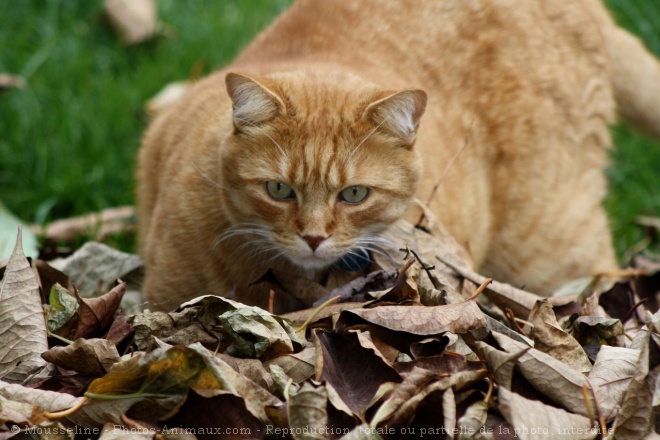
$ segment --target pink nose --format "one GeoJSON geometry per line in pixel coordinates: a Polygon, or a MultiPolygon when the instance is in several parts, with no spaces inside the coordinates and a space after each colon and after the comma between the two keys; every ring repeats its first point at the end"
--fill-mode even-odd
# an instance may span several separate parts
{"type": "Polygon", "coordinates": [[[315,236],[305,235],[301,237],[308,243],[308,245],[314,252],[319,246],[327,237],[321,236],[315,236]]]}

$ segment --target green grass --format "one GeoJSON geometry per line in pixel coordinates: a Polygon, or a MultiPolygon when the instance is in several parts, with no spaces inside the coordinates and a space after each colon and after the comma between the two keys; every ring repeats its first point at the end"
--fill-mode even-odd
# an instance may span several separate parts
{"type": "MultiPolygon", "coordinates": [[[[635,224],[636,217],[641,215],[660,216],[660,143],[649,139],[624,125],[613,129],[615,143],[618,147],[612,154],[613,164],[609,170],[610,192],[605,204],[611,219],[613,229],[615,245],[620,256],[645,237],[646,231],[635,224]]],[[[656,56],[660,56],[660,3],[656,0],[607,0],[607,4],[618,23],[643,39],[647,46],[656,56]]]]}
{"type": "Polygon", "coordinates": [[[101,0],[16,0],[0,2],[0,42],[0,72],[9,72],[23,76],[29,85],[24,91],[15,90],[0,97],[0,199],[23,220],[39,222],[133,202],[133,171],[141,134],[147,124],[142,105],[168,82],[187,78],[196,65],[203,65],[205,72],[230,61],[251,38],[289,4],[287,0],[213,1],[187,0],[183,1],[165,0],[158,2],[161,20],[171,28],[175,35],[133,47],[124,47],[104,19],[101,0]]]}
{"type": "MultiPolygon", "coordinates": [[[[0,200],[25,221],[41,223],[55,219],[110,207],[133,203],[135,157],[146,122],[143,104],[168,82],[184,79],[199,65],[207,72],[230,61],[253,36],[289,4],[291,0],[158,0],[161,20],[173,30],[173,35],[133,47],[124,47],[102,17],[102,0],[6,0],[0,2],[0,42],[0,72],[9,72],[23,76],[29,86],[23,90],[15,90],[0,96],[0,200]]],[[[633,225],[636,215],[660,215],[660,146],[623,127],[615,130],[618,149],[613,157],[614,165],[610,171],[611,193],[606,205],[612,217],[619,253],[641,239],[645,231],[633,225]]],[[[660,3],[656,0],[608,0],[618,21],[642,37],[656,54],[660,54],[660,3]]]]}

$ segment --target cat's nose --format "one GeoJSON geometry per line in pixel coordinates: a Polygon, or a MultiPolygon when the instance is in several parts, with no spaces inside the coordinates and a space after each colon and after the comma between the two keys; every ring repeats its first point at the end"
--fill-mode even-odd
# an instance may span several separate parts
{"type": "Polygon", "coordinates": [[[314,251],[316,250],[319,246],[327,237],[323,236],[313,235],[303,235],[302,237],[308,244],[310,248],[314,251]]]}

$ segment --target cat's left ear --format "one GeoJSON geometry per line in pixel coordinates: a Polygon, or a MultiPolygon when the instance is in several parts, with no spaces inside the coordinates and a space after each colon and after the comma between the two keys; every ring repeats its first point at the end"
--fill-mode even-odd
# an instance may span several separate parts
{"type": "Polygon", "coordinates": [[[427,96],[425,92],[420,90],[407,90],[392,94],[369,104],[365,110],[364,115],[373,122],[385,130],[401,139],[403,145],[409,147],[413,145],[420,120],[426,108],[427,100],[427,96]]]}
{"type": "Polygon", "coordinates": [[[279,114],[284,111],[285,107],[284,103],[278,95],[264,84],[250,77],[234,73],[229,73],[226,78],[226,83],[227,91],[233,103],[233,117],[235,126],[239,131],[242,127],[249,126],[257,126],[272,119],[279,114]]]}

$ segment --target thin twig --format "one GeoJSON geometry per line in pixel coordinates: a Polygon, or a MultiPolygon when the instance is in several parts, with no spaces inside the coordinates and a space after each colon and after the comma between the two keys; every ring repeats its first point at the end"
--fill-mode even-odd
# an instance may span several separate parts
{"type": "Polygon", "coordinates": [[[77,411],[88,401],[88,397],[83,397],[80,401],[70,408],[62,411],[52,412],[47,412],[43,414],[45,418],[52,419],[57,419],[66,417],[72,414],[77,411]]]}
{"type": "Polygon", "coordinates": [[[321,311],[333,303],[337,301],[341,298],[340,294],[329,299],[322,304],[318,307],[316,309],[302,325],[296,329],[296,333],[304,333],[306,329],[321,311]]]}
{"type": "Polygon", "coordinates": [[[488,380],[489,386],[488,391],[484,399],[485,404],[489,404],[491,398],[493,393],[494,387],[494,381],[492,377],[489,377],[488,380]]]}
{"type": "Polygon", "coordinates": [[[487,288],[487,286],[493,282],[493,278],[487,278],[466,301],[473,300],[487,288]]]}
{"type": "Polygon", "coordinates": [[[526,334],[518,324],[515,316],[512,310],[511,309],[507,309],[506,311],[506,315],[509,319],[518,332],[526,336],[526,334]]]}
{"type": "Polygon", "coordinates": [[[591,406],[590,394],[588,388],[586,384],[584,384],[581,389],[582,394],[584,403],[587,411],[588,416],[591,420],[595,420],[596,419],[596,415],[594,413],[594,409],[592,405],[591,406]]]}
{"type": "Polygon", "coordinates": [[[95,239],[100,241],[105,237],[110,234],[130,232],[135,229],[135,209],[131,206],[123,206],[125,207],[109,208],[102,211],[65,219],[54,221],[44,227],[37,225],[31,225],[29,230],[38,235],[43,235],[44,239],[51,242],[71,242],[77,237],[83,235],[93,235],[95,239]]]}
{"type": "Polygon", "coordinates": [[[629,310],[621,321],[621,323],[623,323],[627,321],[630,317],[636,310],[638,308],[648,300],[648,298],[644,298],[632,306],[633,307],[629,310]]]}
{"type": "Polygon", "coordinates": [[[65,343],[68,345],[70,345],[74,343],[74,341],[69,340],[54,333],[49,330],[47,332],[47,336],[56,339],[60,340],[60,341],[65,343]]]}
{"type": "Polygon", "coordinates": [[[430,271],[435,269],[435,266],[430,266],[423,262],[421,259],[414,250],[410,249],[409,250],[409,251],[415,258],[420,264],[425,272],[426,272],[428,277],[433,281],[433,277],[430,271]]]}
{"type": "Polygon", "coordinates": [[[607,428],[606,423],[601,410],[598,398],[596,392],[595,388],[588,376],[586,378],[591,388],[596,409],[596,413],[598,418],[598,420],[600,427],[600,437],[602,440],[605,436],[606,431],[607,433],[607,428]]]}

